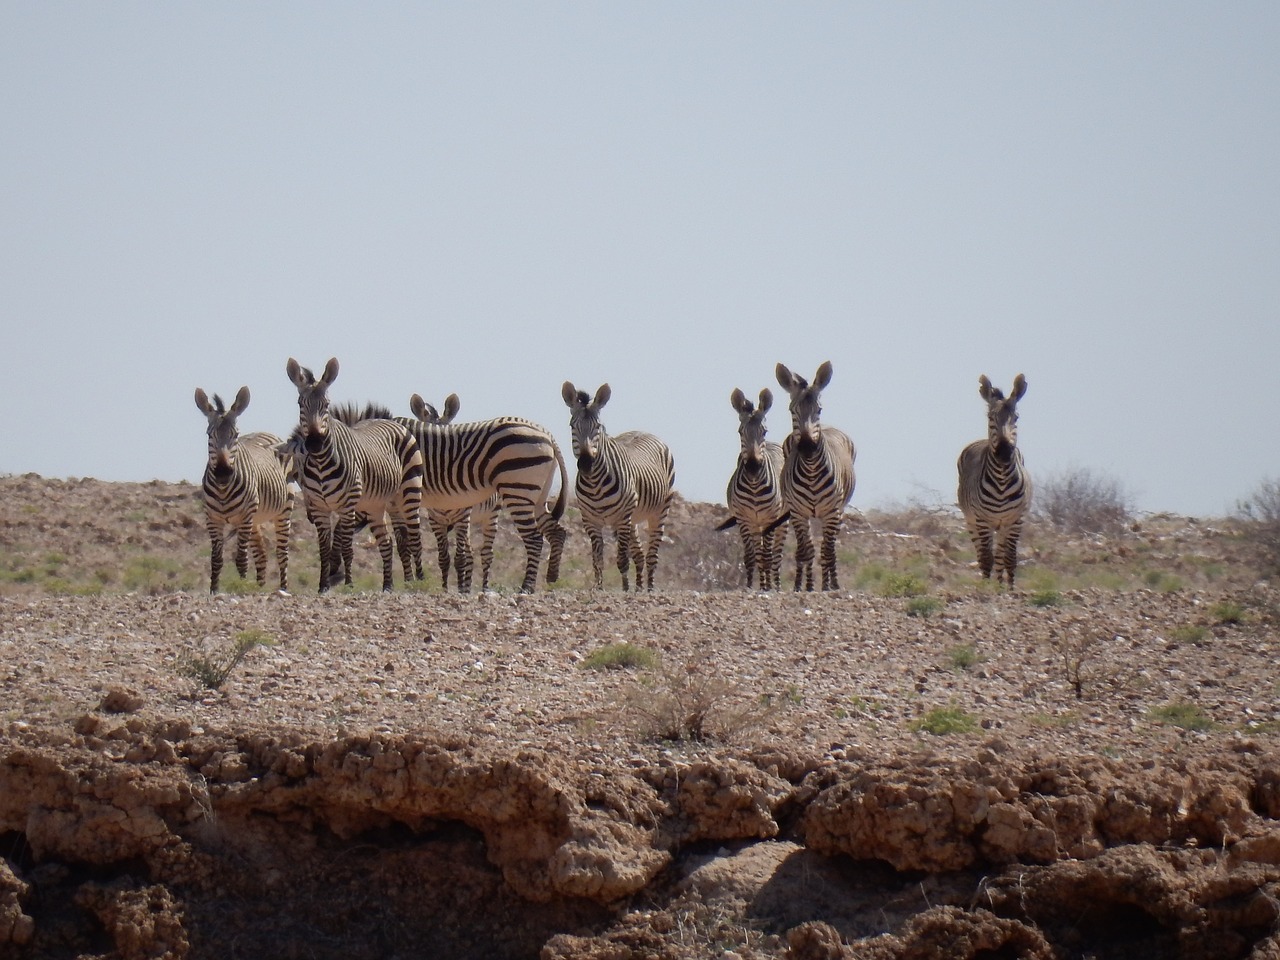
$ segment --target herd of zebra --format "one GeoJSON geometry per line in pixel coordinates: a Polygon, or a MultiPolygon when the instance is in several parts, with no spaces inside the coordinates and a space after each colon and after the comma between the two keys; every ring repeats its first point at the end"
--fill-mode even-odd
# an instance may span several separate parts
{"type": "MultiPolygon", "coordinates": [[[[338,375],[338,360],[332,357],[319,377],[290,357],[285,370],[298,391],[299,423],[287,440],[268,433],[238,434],[237,421],[251,399],[247,386],[240,389],[230,407],[197,387],[194,400],[208,422],[208,458],[202,485],[211,550],[210,592],[218,592],[226,541],[235,534],[237,571],[247,578],[251,553],[258,584],[266,582],[268,528],[273,532],[281,592],[288,592],[288,558],[294,500],[299,490],[319,543],[319,592],[352,580],[353,536],[366,525],[375,538],[382,561],[383,590],[392,590],[394,555],[399,554],[405,580],[423,580],[421,524],[424,517],[436,540],[442,585],[447,589],[451,560],[459,592],[471,590],[474,565],[469,533],[473,523],[483,531],[481,589],[488,589],[497,516],[509,516],[526,550],[523,593],[535,590],[544,545],[550,545],[545,582],[557,581],[567,536],[563,523],[569,482],[564,458],[550,430],[517,416],[457,424],[458,396],[449,395],[441,413],[415,393],[409,402],[413,417],[397,417],[379,405],[330,404],[329,389],[338,375]]],[[[820,422],[822,394],[834,370],[829,360],[820,366],[812,382],[777,363],[776,380],[790,397],[791,431],[781,445],[766,440],[765,417],[774,399],[766,387],[754,405],[739,388],[729,398],[739,417],[740,452],[727,489],[728,520],[717,529],[739,528],[747,588],[781,589],[782,542],[789,526],[796,542],[794,590],[814,590],[812,523],[820,526],[822,590],[838,589],[835,542],[854,489],[856,449],[847,433],[820,422]]],[[[590,544],[595,587],[603,587],[605,531],[613,530],[624,591],[633,566],[636,590],[653,590],[658,551],[674,493],[674,461],[668,446],[652,434],[636,431],[609,436],[599,415],[612,394],[607,383],[592,395],[565,381],[561,395],[570,412],[576,500],[590,544]],[[648,528],[643,549],[637,527],[648,528]]],[[[1019,373],[1008,398],[983,375],[978,383],[988,410],[988,438],[968,445],[960,454],[958,500],[975,547],[982,576],[1014,584],[1019,533],[1031,498],[1031,484],[1017,446],[1017,404],[1026,391],[1026,379],[1019,373]]]]}

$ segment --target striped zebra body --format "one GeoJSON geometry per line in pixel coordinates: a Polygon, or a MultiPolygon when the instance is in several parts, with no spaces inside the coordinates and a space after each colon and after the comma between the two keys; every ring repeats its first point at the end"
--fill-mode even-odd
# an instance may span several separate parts
{"type": "MultiPolygon", "coordinates": [[[[442,510],[424,507],[428,524],[436,540],[442,588],[447,589],[450,565],[449,541],[451,536],[456,540],[453,559],[456,570],[458,591],[462,593],[470,592],[473,577],[474,561],[470,540],[470,531],[474,527],[481,531],[481,591],[489,591],[497,527],[497,517],[501,507],[500,496],[495,492],[481,504],[473,508],[442,510]]],[[[455,393],[446,398],[443,412],[439,412],[415,393],[410,402],[411,409],[419,421],[426,423],[451,424],[460,408],[460,401],[455,393]]]]}
{"type": "Polygon", "coordinates": [[[336,358],[330,360],[320,380],[290,357],[286,370],[299,391],[300,424],[284,452],[294,452],[299,462],[299,474],[308,516],[317,529],[321,567],[319,591],[325,593],[341,573],[346,584],[352,583],[353,537],[359,524],[367,522],[378,544],[383,566],[383,591],[392,590],[393,551],[397,545],[408,580],[410,569],[421,579],[421,551],[419,517],[422,492],[422,457],[412,433],[402,425],[383,418],[360,419],[349,425],[329,412],[328,388],[339,372],[336,358]],[[394,539],[387,523],[388,515],[393,525],[404,531],[403,537],[394,539]]]}
{"type": "Polygon", "coordinates": [[[767,389],[761,391],[757,408],[738,388],[731,395],[731,404],[739,414],[741,449],[726,491],[726,499],[731,515],[731,522],[722,526],[737,525],[741,537],[747,588],[751,589],[758,570],[760,590],[777,589],[780,585],[780,568],[787,513],[782,497],[781,484],[785,456],[780,445],[765,440],[764,416],[772,405],[773,394],[767,389]]]}
{"type": "Polygon", "coordinates": [[[980,395],[988,405],[988,438],[966,445],[958,460],[958,501],[977,554],[978,564],[983,577],[989,579],[994,571],[997,582],[1003,577],[1011,589],[1014,584],[1017,564],[1017,548],[1025,515],[1031,503],[1032,485],[1017,444],[1017,403],[1025,393],[1027,384],[1024,375],[1018,374],[1008,398],[983,375],[980,379],[980,395]]]}
{"type": "Polygon", "coordinates": [[[604,531],[612,527],[617,538],[617,563],[624,591],[629,590],[628,569],[634,563],[637,592],[644,586],[652,592],[658,550],[674,492],[674,462],[668,446],[651,434],[634,431],[610,438],[599,421],[599,411],[612,395],[608,383],[600,387],[594,398],[565,381],[561,395],[571,411],[570,422],[578,468],[575,490],[585,529],[591,542],[595,588],[603,588],[604,531]],[[642,522],[648,527],[646,548],[640,548],[637,526],[642,522]]]}
{"type": "MultiPolygon", "coordinates": [[[[442,517],[461,517],[493,502],[511,519],[526,549],[526,566],[521,592],[534,592],[544,540],[550,547],[546,576],[547,583],[557,581],[567,535],[561,521],[567,501],[567,472],[563,456],[550,431],[536,423],[512,416],[470,423],[432,423],[410,418],[393,418],[408,429],[416,439],[423,456],[422,503],[430,521],[432,513],[442,517]],[[552,505],[550,500],[558,469],[561,494],[552,505]]],[[[416,408],[422,401],[416,394],[410,405],[416,408]]],[[[464,564],[471,561],[468,547],[464,564]]]]}
{"type": "Polygon", "coordinates": [[[216,394],[211,402],[202,389],[195,390],[195,403],[208,420],[209,456],[201,485],[211,546],[210,593],[217,593],[223,564],[224,545],[230,530],[236,532],[236,565],[241,578],[247,578],[250,552],[253,556],[257,582],[265,585],[267,566],[266,527],[272,527],[281,593],[288,592],[288,557],[294,494],[290,484],[291,472],[272,450],[280,438],[262,432],[238,436],[237,419],[249,403],[249,389],[243,386],[229,411],[216,394]]]}
{"type": "Polygon", "coordinates": [[[813,563],[815,552],[810,530],[811,520],[821,525],[822,590],[839,590],[835,544],[856,480],[854,466],[856,450],[851,438],[840,429],[819,424],[821,391],[831,382],[832,366],[829,360],[820,366],[812,384],[779,363],[776,369],[778,383],[789,392],[793,429],[783,444],[784,465],[781,477],[781,492],[796,540],[796,569],[794,590],[814,590],[813,563]]]}

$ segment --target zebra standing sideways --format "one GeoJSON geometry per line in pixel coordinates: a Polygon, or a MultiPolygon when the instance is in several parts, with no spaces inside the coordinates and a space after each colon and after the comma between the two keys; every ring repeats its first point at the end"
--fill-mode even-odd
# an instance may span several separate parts
{"type": "Polygon", "coordinates": [[[783,500],[789,513],[796,542],[796,570],[794,590],[800,591],[803,578],[805,590],[813,590],[813,569],[814,549],[810,532],[810,520],[819,520],[822,530],[822,590],[838,590],[835,542],[856,482],[854,467],[856,450],[850,437],[841,430],[820,424],[821,392],[830,382],[834,368],[829,360],[819,367],[812,384],[780,363],[776,367],[777,381],[791,396],[792,432],[783,443],[784,465],[781,481],[783,500]]]}
{"type": "Polygon", "coordinates": [[[1014,585],[1017,562],[1017,547],[1024,517],[1031,503],[1032,483],[1017,445],[1017,404],[1026,392],[1027,382],[1023,374],[1017,374],[1008,398],[983,375],[979,379],[980,395],[988,406],[988,437],[965,446],[958,459],[958,502],[976,550],[982,577],[990,579],[994,567],[997,582],[1003,573],[1009,587],[1014,585]]]}
{"type": "MultiPolygon", "coordinates": [[[[500,501],[496,492],[481,504],[473,508],[444,511],[429,508],[425,510],[428,523],[436,539],[442,587],[447,589],[450,563],[449,538],[451,534],[455,537],[454,561],[456,568],[458,590],[462,593],[470,593],[474,564],[470,543],[470,528],[477,526],[482,532],[481,558],[482,566],[481,590],[486,592],[489,588],[500,501]]],[[[439,412],[416,393],[410,398],[410,409],[418,420],[425,423],[451,424],[461,407],[457,394],[450,394],[445,400],[443,413],[439,412]]]]}
{"type": "Polygon", "coordinates": [[[279,591],[288,592],[288,556],[293,502],[292,471],[273,453],[280,439],[268,433],[238,434],[237,419],[251,401],[248,387],[241,387],[230,409],[225,409],[221,398],[215,394],[211,403],[204,389],[195,389],[195,404],[208,420],[208,458],[202,485],[211,550],[210,593],[217,593],[223,562],[223,551],[228,529],[237,532],[236,566],[242,578],[247,577],[249,548],[253,551],[257,581],[261,586],[266,580],[267,556],[264,527],[274,527],[275,550],[279,572],[279,591]]]}
{"type": "Polygon", "coordinates": [[[725,530],[736,524],[741,535],[747,587],[752,588],[754,575],[758,568],[760,589],[768,591],[780,587],[780,568],[787,515],[781,494],[780,477],[784,463],[782,447],[766,440],[765,415],[773,403],[773,393],[767,389],[760,391],[758,408],[739,389],[735,387],[729,399],[738,414],[741,449],[727,488],[726,499],[732,517],[716,529],[725,530]]]}
{"type": "Polygon", "coordinates": [[[350,426],[330,414],[329,388],[338,375],[337,358],[330,359],[319,379],[290,357],[285,369],[299,392],[299,424],[295,439],[282,445],[281,454],[293,455],[299,464],[299,474],[308,516],[317,529],[320,558],[320,593],[326,592],[342,567],[346,584],[352,583],[353,537],[358,522],[367,521],[377,541],[383,564],[383,591],[392,589],[393,537],[387,525],[387,515],[406,532],[399,546],[406,573],[413,562],[421,578],[421,553],[419,515],[422,492],[422,458],[412,432],[388,419],[362,419],[350,426]]]}
{"type": "Polygon", "coordinates": [[[561,452],[549,430],[535,423],[514,416],[471,423],[433,423],[411,418],[393,418],[393,422],[406,427],[416,439],[423,459],[422,507],[429,512],[465,511],[478,507],[496,494],[503,511],[510,517],[526,549],[526,567],[521,593],[534,592],[544,539],[550,546],[546,577],[548,583],[559,579],[559,569],[567,536],[560,522],[567,502],[567,472],[561,452]],[[549,502],[558,467],[562,492],[552,507],[549,502]]]}
{"type": "Polygon", "coordinates": [[[606,434],[598,414],[612,394],[608,383],[601,386],[593,398],[567,381],[562,386],[562,398],[571,411],[570,424],[578,471],[575,488],[582,519],[591,542],[595,588],[603,588],[603,531],[611,526],[617,535],[617,563],[624,591],[628,590],[628,567],[634,561],[637,592],[645,585],[652,592],[658,550],[674,491],[674,463],[669,448],[653,434],[631,431],[612,438],[606,434]],[[638,540],[637,523],[646,522],[648,529],[647,549],[642,552],[638,540]]]}

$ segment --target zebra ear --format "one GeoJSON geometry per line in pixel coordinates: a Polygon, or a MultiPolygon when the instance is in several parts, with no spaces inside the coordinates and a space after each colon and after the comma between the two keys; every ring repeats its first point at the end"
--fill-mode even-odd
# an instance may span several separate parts
{"type": "Polygon", "coordinates": [[[198,409],[207,416],[213,412],[213,409],[206,393],[202,388],[196,387],[194,396],[195,402],[198,409]]]}
{"type": "Polygon", "coordinates": [[[246,409],[250,401],[250,392],[247,385],[241,387],[236,396],[235,400],[227,414],[232,417],[237,417],[246,409]]]}
{"type": "Polygon", "coordinates": [[[742,390],[738,388],[734,388],[730,397],[731,406],[741,414],[748,415],[752,412],[751,405],[742,390]]]}
{"type": "Polygon", "coordinates": [[[759,404],[758,408],[761,413],[765,413],[771,408],[773,401],[773,394],[767,387],[761,390],[759,397],[759,404]]]}
{"type": "Polygon", "coordinates": [[[333,357],[327,363],[321,378],[321,382],[327,385],[331,384],[335,381],[338,374],[339,366],[337,358],[333,357]]]}
{"type": "Polygon", "coordinates": [[[294,358],[290,357],[287,362],[286,367],[286,371],[291,381],[300,389],[308,387],[312,380],[312,376],[309,370],[303,369],[294,358]]]}
{"type": "Polygon", "coordinates": [[[989,400],[991,395],[992,387],[991,382],[985,374],[980,376],[979,380],[980,388],[979,392],[982,400],[989,400]]]}
{"type": "Polygon", "coordinates": [[[1021,399],[1026,392],[1027,384],[1026,377],[1020,373],[1015,378],[1012,393],[1012,398],[1015,402],[1021,399]]]}
{"type": "Polygon", "coordinates": [[[427,422],[431,422],[427,415],[430,411],[430,407],[419,394],[415,393],[411,395],[409,403],[410,409],[414,416],[421,421],[427,422]]]}
{"type": "Polygon", "coordinates": [[[785,365],[780,362],[776,365],[775,373],[779,385],[789,393],[793,392],[796,387],[797,378],[785,365]]]}
{"type": "Polygon", "coordinates": [[[829,360],[822,363],[815,374],[814,384],[819,390],[824,389],[828,386],[832,378],[833,370],[833,365],[829,360]]]}
{"type": "Polygon", "coordinates": [[[447,424],[453,421],[460,409],[460,400],[456,393],[452,393],[445,399],[443,413],[440,418],[441,424],[447,424]]]}
{"type": "Polygon", "coordinates": [[[562,386],[562,397],[566,405],[572,408],[576,405],[577,391],[572,382],[566,380],[562,386]]]}
{"type": "Polygon", "coordinates": [[[611,396],[611,389],[608,382],[600,386],[595,395],[592,404],[597,410],[606,405],[611,396]]]}

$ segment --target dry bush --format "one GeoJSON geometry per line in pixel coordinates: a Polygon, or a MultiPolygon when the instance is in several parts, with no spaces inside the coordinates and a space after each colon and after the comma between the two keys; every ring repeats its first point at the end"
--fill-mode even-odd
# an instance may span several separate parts
{"type": "Polygon", "coordinates": [[[1110,476],[1096,473],[1086,468],[1076,468],[1049,475],[1045,480],[1036,480],[1033,492],[1032,515],[1065,533],[1114,535],[1123,531],[1131,522],[1133,511],[1131,498],[1118,480],[1110,476]]]}
{"type": "Polygon", "coordinates": [[[1280,480],[1266,478],[1250,497],[1238,504],[1236,517],[1241,523],[1241,528],[1244,538],[1258,549],[1260,563],[1270,572],[1280,572],[1280,480]]]}
{"type": "Polygon", "coordinates": [[[725,678],[718,659],[709,651],[683,662],[671,664],[664,662],[643,678],[627,699],[627,706],[645,734],[657,739],[677,741],[732,740],[763,724],[777,707],[772,697],[754,698],[736,683],[725,678]]]}

